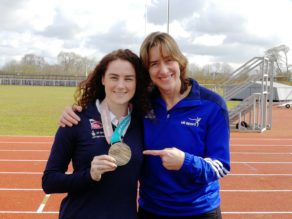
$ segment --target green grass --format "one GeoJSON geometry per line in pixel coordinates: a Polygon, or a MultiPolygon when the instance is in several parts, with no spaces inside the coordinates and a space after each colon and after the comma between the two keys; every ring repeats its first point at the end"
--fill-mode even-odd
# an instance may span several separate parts
{"type": "Polygon", "coordinates": [[[75,89],[74,87],[60,87],[26,86],[12,86],[0,85],[0,135],[54,135],[58,127],[58,120],[65,106],[73,104],[73,96],[75,89]]]}
{"type": "MultiPolygon", "coordinates": [[[[12,86],[0,85],[0,135],[27,135],[50,136],[54,135],[58,127],[58,121],[62,111],[64,110],[65,106],[72,105],[73,101],[73,94],[76,88],[72,87],[56,87],[34,86],[12,86]]],[[[228,101],[227,105],[229,109],[238,104],[238,101],[228,101]]]]}
{"type": "Polygon", "coordinates": [[[227,101],[227,108],[230,110],[231,109],[240,103],[242,101],[227,101]]]}

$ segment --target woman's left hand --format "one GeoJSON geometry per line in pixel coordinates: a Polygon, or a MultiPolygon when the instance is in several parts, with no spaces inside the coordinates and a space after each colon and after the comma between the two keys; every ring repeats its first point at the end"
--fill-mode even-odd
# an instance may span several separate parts
{"type": "Polygon", "coordinates": [[[182,151],[174,147],[170,148],[166,148],[162,150],[147,150],[143,151],[144,156],[145,155],[160,156],[161,160],[162,160],[162,164],[166,169],[171,170],[177,170],[181,169],[182,166],[185,158],[185,153],[182,151]]]}

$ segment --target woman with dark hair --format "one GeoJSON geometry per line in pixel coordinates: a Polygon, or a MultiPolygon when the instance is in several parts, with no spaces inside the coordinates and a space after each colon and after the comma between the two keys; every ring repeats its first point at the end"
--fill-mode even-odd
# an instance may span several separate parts
{"type": "Polygon", "coordinates": [[[56,135],[42,180],[43,189],[47,193],[68,193],[61,203],[59,218],[65,219],[90,219],[94,218],[103,219],[137,219],[137,184],[143,157],[142,151],[143,139],[141,116],[148,108],[146,96],[147,81],[144,77],[145,75],[143,66],[138,56],[126,49],[114,51],[103,58],[86,80],[80,83],[75,94],[76,104],[85,109],[77,115],[81,118],[79,124],[71,128],[59,128],[56,135]],[[66,173],[70,161],[72,161],[73,173],[66,173]]]}

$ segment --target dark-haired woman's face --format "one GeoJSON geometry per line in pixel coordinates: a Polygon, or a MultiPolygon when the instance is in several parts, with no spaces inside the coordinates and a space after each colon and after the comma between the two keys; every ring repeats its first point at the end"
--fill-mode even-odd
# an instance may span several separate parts
{"type": "Polygon", "coordinates": [[[127,61],[118,59],[113,61],[109,63],[105,74],[102,79],[102,83],[105,87],[105,91],[107,103],[114,106],[128,104],[133,97],[135,93],[136,87],[136,77],[135,70],[131,63],[127,61]]]}

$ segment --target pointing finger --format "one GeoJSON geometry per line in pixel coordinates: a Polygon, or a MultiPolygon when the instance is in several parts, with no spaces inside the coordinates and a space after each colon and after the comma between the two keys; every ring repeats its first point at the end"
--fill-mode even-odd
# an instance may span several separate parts
{"type": "Polygon", "coordinates": [[[144,150],[143,153],[145,155],[159,156],[163,156],[165,154],[164,150],[144,150]]]}

